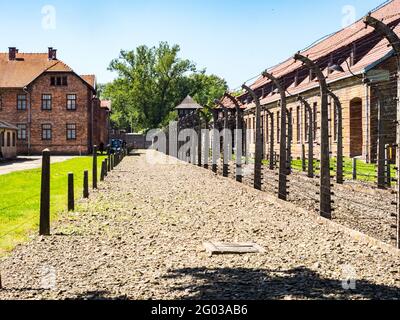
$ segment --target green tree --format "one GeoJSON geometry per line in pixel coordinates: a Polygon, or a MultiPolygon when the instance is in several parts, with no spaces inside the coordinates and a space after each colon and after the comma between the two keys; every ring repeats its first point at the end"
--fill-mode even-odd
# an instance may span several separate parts
{"type": "Polygon", "coordinates": [[[119,57],[111,62],[109,70],[116,72],[118,76],[116,80],[104,86],[101,91],[103,98],[112,100],[113,106],[112,122],[119,128],[130,128],[136,131],[140,131],[158,127],[176,119],[177,115],[174,109],[189,93],[202,105],[212,104],[213,99],[220,97],[227,88],[226,82],[215,75],[206,75],[204,70],[197,73],[195,64],[189,60],[179,58],[180,47],[176,45],[172,46],[165,42],[161,42],[158,47],[141,46],[132,51],[121,51],[119,57]]]}

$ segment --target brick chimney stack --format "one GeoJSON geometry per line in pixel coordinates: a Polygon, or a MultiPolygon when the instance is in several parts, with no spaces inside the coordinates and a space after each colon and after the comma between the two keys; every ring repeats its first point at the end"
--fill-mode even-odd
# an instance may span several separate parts
{"type": "Polygon", "coordinates": [[[18,53],[18,49],[15,47],[9,47],[9,61],[15,61],[16,59],[16,54],[18,53]]]}
{"type": "Polygon", "coordinates": [[[52,47],[49,47],[48,50],[48,59],[51,60],[57,60],[57,50],[52,47]]]}

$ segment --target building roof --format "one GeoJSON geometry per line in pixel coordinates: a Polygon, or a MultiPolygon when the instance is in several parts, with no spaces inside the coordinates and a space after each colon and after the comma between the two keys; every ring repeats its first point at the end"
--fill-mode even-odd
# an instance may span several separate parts
{"type": "Polygon", "coordinates": [[[196,103],[193,99],[193,98],[188,95],[182,102],[181,104],[176,107],[177,110],[181,109],[195,109],[193,110],[203,109],[203,107],[196,103]]]}
{"type": "Polygon", "coordinates": [[[80,77],[92,87],[95,88],[96,86],[96,76],[94,75],[80,75],[80,77]]]}
{"type": "MultiPolygon", "coordinates": [[[[60,60],[49,60],[48,53],[21,53],[17,52],[15,61],[9,61],[9,53],[0,53],[0,88],[22,88],[27,86],[45,72],[75,72],[66,64],[60,60]]],[[[83,80],[94,89],[95,87],[95,80],[94,76],[85,76],[81,79],[83,80]]]]}
{"type": "Polygon", "coordinates": [[[15,126],[7,122],[0,120],[0,129],[8,129],[13,130],[17,130],[19,129],[15,126]]]}
{"type": "Polygon", "coordinates": [[[108,109],[110,112],[112,107],[112,102],[109,100],[101,100],[100,103],[100,107],[103,108],[108,109]]]}
{"type": "MultiPolygon", "coordinates": [[[[352,73],[359,74],[366,72],[379,61],[385,58],[392,56],[394,52],[386,39],[380,39],[374,29],[370,27],[366,27],[362,19],[353,24],[327,37],[306,49],[301,52],[302,55],[307,56],[318,64],[327,76],[327,82],[330,83],[353,76],[352,73]],[[350,49],[354,44],[358,44],[358,51],[363,51],[361,56],[349,70],[344,58],[349,58],[350,49]],[[327,70],[329,59],[334,59],[334,63],[343,60],[342,67],[345,72],[334,72],[328,75],[327,70]]],[[[394,0],[372,12],[373,17],[383,21],[386,24],[393,26],[395,32],[400,36],[400,0],[394,0]]],[[[279,79],[288,78],[290,74],[294,78],[295,73],[305,69],[301,62],[293,59],[294,54],[288,59],[267,71],[279,79]]],[[[285,86],[289,94],[295,95],[308,90],[318,87],[317,81],[310,81],[306,75],[295,87],[294,81],[285,82],[285,86]]],[[[250,87],[254,90],[259,90],[272,82],[261,75],[250,87]]],[[[266,95],[262,96],[261,103],[266,104],[271,103],[280,99],[280,94],[271,92],[266,95]]],[[[250,109],[255,104],[251,103],[247,105],[250,109]]],[[[241,97],[248,95],[242,94],[241,97]]]]}

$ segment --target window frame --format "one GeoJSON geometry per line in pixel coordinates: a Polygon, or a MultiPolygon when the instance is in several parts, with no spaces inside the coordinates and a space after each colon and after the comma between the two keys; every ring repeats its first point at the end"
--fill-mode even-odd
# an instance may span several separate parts
{"type": "Polygon", "coordinates": [[[52,109],[52,94],[42,94],[41,105],[41,110],[44,111],[51,111],[52,109]],[[49,108],[44,108],[44,102],[50,102],[50,104],[49,108]],[[49,99],[44,99],[45,96],[49,96],[51,98],[49,99]]]}
{"type": "Polygon", "coordinates": [[[66,137],[67,141],[72,141],[77,140],[77,124],[75,123],[67,123],[66,126],[66,137]],[[68,134],[72,132],[74,133],[73,137],[68,134]],[[74,128],[70,128],[69,126],[74,126],[74,128]]]}
{"type": "Polygon", "coordinates": [[[18,129],[17,134],[17,140],[20,141],[26,141],[27,139],[27,124],[21,123],[16,125],[18,129]],[[21,126],[24,126],[24,128],[21,128],[21,126]],[[23,136],[22,134],[23,131],[23,136]]]}
{"type": "Polygon", "coordinates": [[[67,111],[76,111],[77,109],[77,94],[67,94],[66,97],[67,101],[66,103],[66,107],[67,111]],[[75,102],[74,104],[74,108],[70,108],[69,105],[69,101],[73,101],[75,102]],[[76,98],[72,99],[68,98],[71,96],[73,96],[76,98]]]}
{"type": "Polygon", "coordinates": [[[17,111],[26,111],[27,109],[27,94],[17,94],[17,111]],[[23,107],[24,105],[23,109],[20,104],[21,103],[24,102],[23,107]],[[22,97],[24,97],[24,99],[19,99],[22,97]]]}
{"type": "Polygon", "coordinates": [[[44,141],[51,141],[53,136],[52,133],[52,124],[46,123],[45,124],[41,124],[41,140],[44,141]],[[46,135],[44,134],[46,131],[46,135]],[[44,127],[49,126],[46,128],[44,127]],[[47,134],[50,133],[49,135],[47,134]]]}

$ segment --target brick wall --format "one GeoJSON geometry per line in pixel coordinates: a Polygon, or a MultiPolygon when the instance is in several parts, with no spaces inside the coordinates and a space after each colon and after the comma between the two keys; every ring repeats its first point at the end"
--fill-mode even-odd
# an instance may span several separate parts
{"type": "Polygon", "coordinates": [[[28,153],[28,146],[30,143],[30,153],[35,154],[39,154],[43,149],[48,148],[55,154],[84,154],[90,152],[92,143],[91,138],[91,130],[95,138],[95,142],[100,140],[101,133],[97,133],[105,125],[104,121],[105,119],[104,115],[97,116],[97,113],[101,114],[98,105],[94,105],[93,126],[91,116],[93,91],[89,87],[82,79],[71,73],[56,73],[57,76],[68,76],[68,86],[50,86],[50,78],[55,73],[45,73],[33,82],[28,88],[29,94],[26,96],[31,103],[31,119],[29,119],[29,113],[28,109],[24,111],[17,111],[17,95],[25,92],[20,89],[0,89],[0,93],[2,97],[2,108],[0,111],[0,118],[15,125],[20,124],[26,124],[28,131],[32,134],[27,134],[27,140],[18,140],[18,153],[28,153]],[[52,94],[52,111],[42,110],[42,94],[52,94]],[[67,111],[67,94],[75,94],[77,98],[77,106],[76,111],[67,111]],[[48,141],[42,139],[42,124],[50,124],[52,127],[52,139],[48,141]],[[67,140],[67,124],[76,124],[76,140],[67,140]]]}

